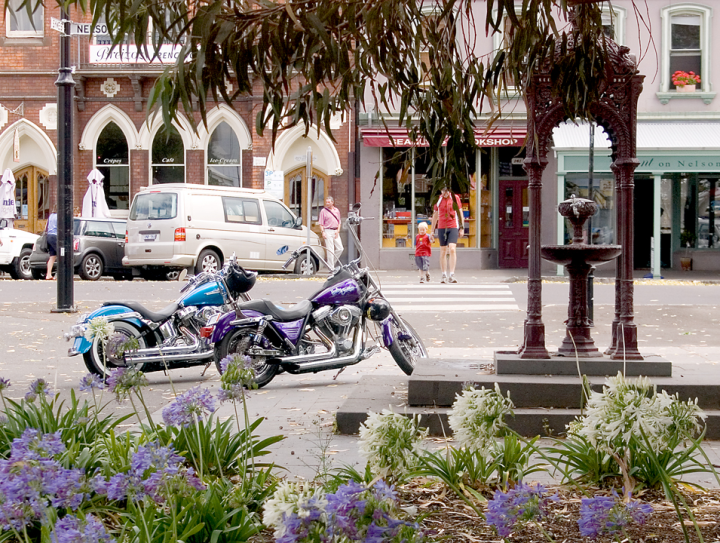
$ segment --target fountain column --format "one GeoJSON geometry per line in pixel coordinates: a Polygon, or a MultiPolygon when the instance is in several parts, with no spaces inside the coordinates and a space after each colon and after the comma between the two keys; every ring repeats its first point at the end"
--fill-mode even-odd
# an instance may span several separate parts
{"type": "Polygon", "coordinates": [[[529,145],[528,150],[530,155],[525,158],[524,167],[529,176],[529,252],[528,275],[528,302],[527,317],[524,323],[524,339],[523,344],[518,353],[522,359],[546,359],[551,358],[545,346],[545,329],[542,320],[542,293],[541,260],[542,188],[542,174],[548,162],[547,158],[543,156],[538,158],[529,145]]]}

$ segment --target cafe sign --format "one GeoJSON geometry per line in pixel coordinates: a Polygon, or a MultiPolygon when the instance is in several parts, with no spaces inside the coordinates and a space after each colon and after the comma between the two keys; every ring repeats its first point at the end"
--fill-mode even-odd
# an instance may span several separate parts
{"type": "Polygon", "coordinates": [[[154,51],[152,47],[144,48],[129,44],[123,44],[113,47],[110,45],[89,45],[89,64],[172,64],[176,62],[180,52],[182,45],[167,44],[161,46],[156,55],[153,55],[154,51]]]}
{"type": "MultiPolygon", "coordinates": [[[[709,155],[666,155],[660,154],[638,153],[639,164],[635,172],[658,172],[662,173],[677,172],[711,172],[715,173],[720,172],[720,151],[709,155]]],[[[560,169],[567,172],[586,172],[588,167],[588,155],[564,155],[564,164],[560,169]]],[[[610,171],[611,160],[609,156],[604,156],[596,151],[594,162],[594,171],[610,171]]]]}

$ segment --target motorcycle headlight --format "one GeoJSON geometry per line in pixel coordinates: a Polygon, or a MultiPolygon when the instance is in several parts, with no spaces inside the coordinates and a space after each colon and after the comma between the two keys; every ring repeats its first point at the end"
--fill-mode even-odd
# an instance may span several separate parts
{"type": "Polygon", "coordinates": [[[70,332],[64,334],[65,341],[70,341],[77,337],[84,337],[87,327],[85,324],[76,324],[71,327],[70,332]]]}

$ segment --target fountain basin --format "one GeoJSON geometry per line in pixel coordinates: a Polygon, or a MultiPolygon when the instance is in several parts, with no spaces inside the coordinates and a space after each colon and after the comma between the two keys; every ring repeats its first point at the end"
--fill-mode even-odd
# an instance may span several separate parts
{"type": "Polygon", "coordinates": [[[541,256],[546,260],[560,265],[581,264],[587,263],[591,265],[606,262],[617,258],[621,253],[622,247],[618,245],[592,245],[575,243],[570,245],[546,245],[541,247],[541,256]]]}

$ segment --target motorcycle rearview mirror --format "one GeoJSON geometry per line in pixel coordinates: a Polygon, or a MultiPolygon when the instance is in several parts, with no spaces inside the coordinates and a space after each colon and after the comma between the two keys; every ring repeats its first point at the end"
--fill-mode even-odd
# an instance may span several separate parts
{"type": "Polygon", "coordinates": [[[352,209],[353,211],[358,212],[361,208],[362,204],[358,202],[353,204],[352,209]]]}
{"type": "Polygon", "coordinates": [[[189,271],[185,268],[179,272],[178,279],[179,282],[185,281],[186,278],[189,271]]]}
{"type": "Polygon", "coordinates": [[[0,219],[0,229],[4,229],[7,227],[8,223],[7,219],[0,219]]]}
{"type": "Polygon", "coordinates": [[[296,228],[297,229],[302,227],[303,223],[302,217],[299,217],[299,216],[295,218],[294,224],[294,228],[296,228]]]}

